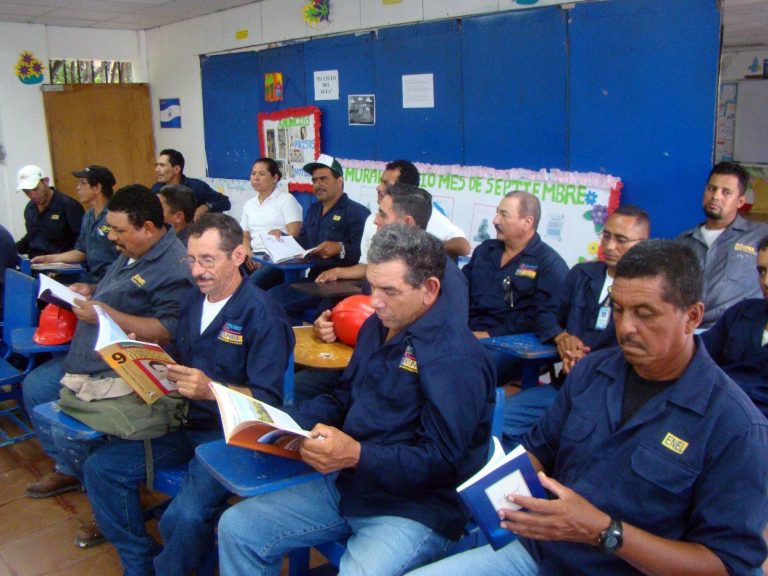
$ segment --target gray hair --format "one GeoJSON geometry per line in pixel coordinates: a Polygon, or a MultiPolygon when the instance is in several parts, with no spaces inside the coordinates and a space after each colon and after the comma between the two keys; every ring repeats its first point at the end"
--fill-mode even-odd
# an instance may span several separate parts
{"type": "Polygon", "coordinates": [[[222,251],[229,252],[235,249],[238,245],[242,244],[243,238],[243,231],[237,220],[230,216],[222,213],[205,213],[189,227],[189,236],[192,238],[200,238],[208,229],[214,229],[218,231],[220,239],[219,246],[222,251]]]}
{"type": "Polygon", "coordinates": [[[537,231],[541,216],[541,205],[539,199],[531,193],[519,190],[514,190],[505,194],[505,198],[518,198],[518,216],[522,218],[530,216],[533,218],[533,229],[537,231]]]}
{"type": "Polygon", "coordinates": [[[379,264],[396,260],[401,260],[405,265],[407,269],[405,280],[408,284],[414,287],[422,286],[429,277],[435,277],[442,281],[445,270],[447,257],[442,242],[434,236],[419,228],[399,223],[394,223],[383,227],[374,235],[368,253],[368,264],[379,264]]]}

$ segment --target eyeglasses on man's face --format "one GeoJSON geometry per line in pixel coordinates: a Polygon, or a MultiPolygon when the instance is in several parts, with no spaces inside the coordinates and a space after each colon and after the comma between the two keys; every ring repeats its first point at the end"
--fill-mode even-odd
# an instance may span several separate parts
{"type": "MultiPolygon", "coordinates": [[[[179,259],[179,263],[186,264],[191,268],[193,267],[195,263],[206,269],[210,269],[214,267],[221,259],[221,258],[210,256],[202,256],[198,258],[190,256],[179,259]]],[[[232,253],[232,249],[225,252],[225,257],[227,257],[232,253]]]]}

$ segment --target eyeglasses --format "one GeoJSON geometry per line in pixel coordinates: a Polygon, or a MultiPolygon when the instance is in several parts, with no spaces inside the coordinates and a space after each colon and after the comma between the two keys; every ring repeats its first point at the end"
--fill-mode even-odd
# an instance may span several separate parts
{"type": "MultiPolygon", "coordinates": [[[[179,263],[186,264],[191,268],[193,267],[195,263],[199,264],[202,268],[209,269],[213,268],[220,259],[210,256],[204,256],[197,258],[190,256],[179,259],[179,263]]],[[[226,258],[234,250],[229,250],[225,252],[226,258]]]]}
{"type": "Polygon", "coordinates": [[[603,230],[600,234],[602,241],[607,243],[613,240],[619,245],[625,245],[631,243],[639,242],[644,239],[630,239],[623,236],[615,235],[603,230]]]}

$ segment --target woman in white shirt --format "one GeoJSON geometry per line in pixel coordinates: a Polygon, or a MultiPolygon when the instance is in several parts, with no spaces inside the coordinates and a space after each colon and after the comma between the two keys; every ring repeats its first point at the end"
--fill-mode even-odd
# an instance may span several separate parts
{"type": "Polygon", "coordinates": [[[297,237],[301,229],[303,212],[301,206],[289,191],[279,189],[278,184],[282,177],[278,164],[272,158],[260,158],[254,162],[250,176],[250,182],[257,195],[245,203],[240,223],[244,231],[243,243],[248,255],[246,263],[252,271],[251,281],[265,290],[282,282],[282,272],[272,267],[260,266],[251,259],[252,255],[265,252],[259,233],[266,233],[277,236],[286,234],[297,237]]]}

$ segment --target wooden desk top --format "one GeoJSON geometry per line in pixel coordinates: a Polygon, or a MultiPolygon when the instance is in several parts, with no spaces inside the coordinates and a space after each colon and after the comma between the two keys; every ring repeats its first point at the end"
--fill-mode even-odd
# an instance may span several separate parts
{"type": "Polygon", "coordinates": [[[294,354],[295,362],[307,367],[327,369],[344,369],[348,364],[354,349],[340,342],[326,343],[319,339],[315,334],[312,326],[293,327],[296,340],[294,354]]]}
{"type": "Polygon", "coordinates": [[[291,288],[310,295],[322,298],[339,299],[345,298],[352,295],[357,295],[362,293],[362,281],[352,280],[338,280],[338,281],[322,283],[312,282],[304,282],[291,284],[291,288]]]}

